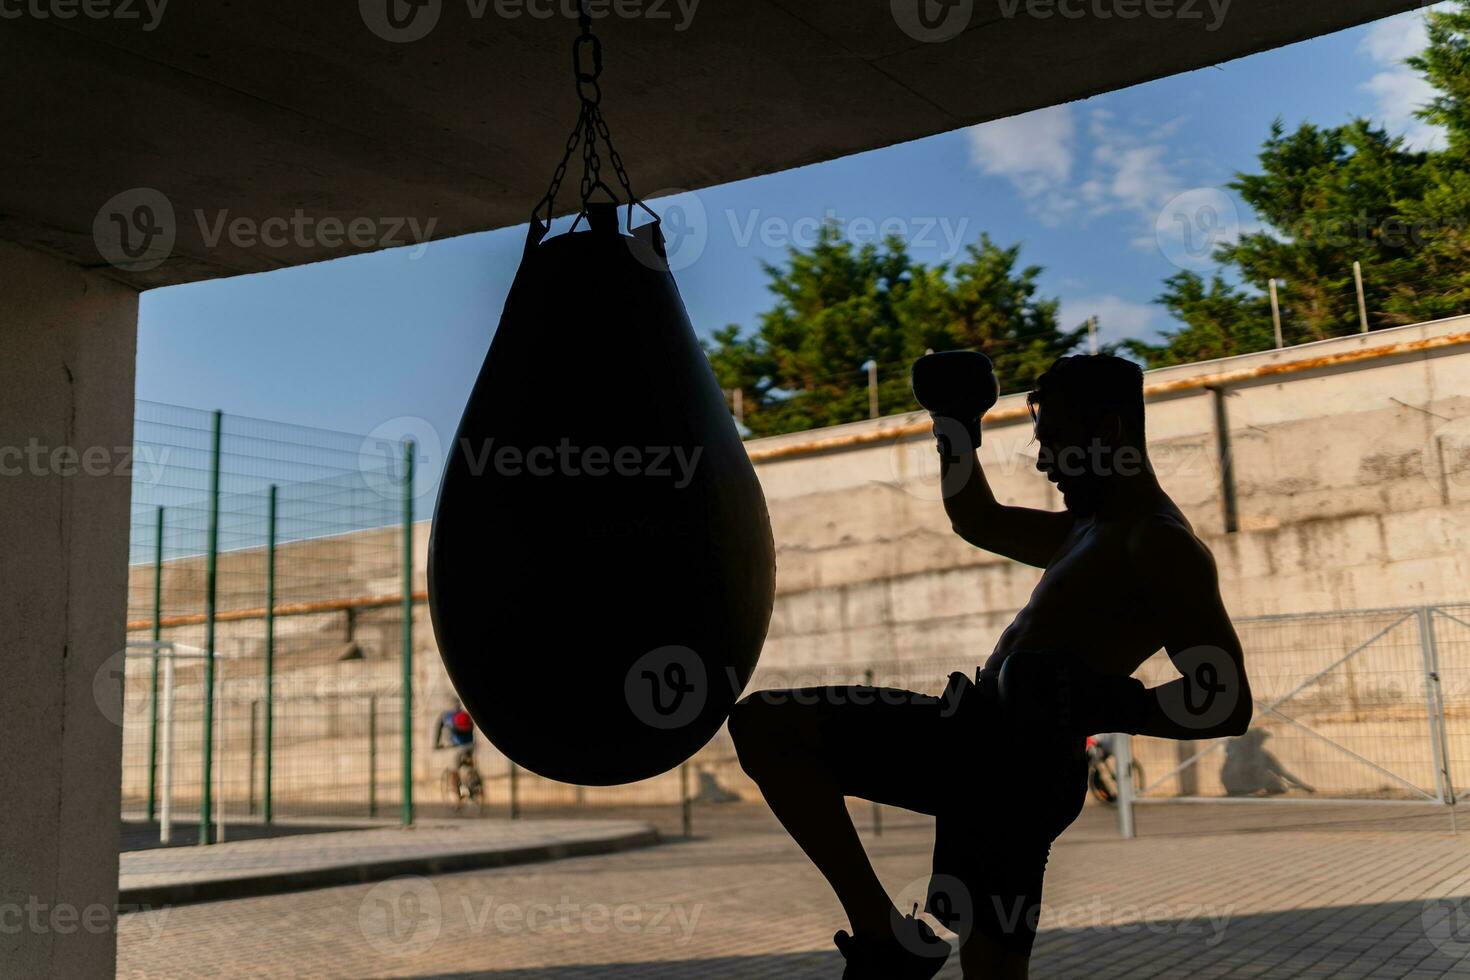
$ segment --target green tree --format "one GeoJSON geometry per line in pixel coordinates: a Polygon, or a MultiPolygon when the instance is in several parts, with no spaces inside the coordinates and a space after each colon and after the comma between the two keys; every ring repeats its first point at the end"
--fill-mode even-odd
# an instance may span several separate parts
{"type": "Polygon", "coordinates": [[[1418,115],[1448,132],[1448,148],[1433,152],[1409,151],[1402,140],[1360,118],[1330,129],[1306,124],[1288,135],[1278,119],[1259,154],[1260,172],[1238,175],[1231,185],[1266,227],[1219,248],[1214,256],[1236,288],[1217,274],[1208,287],[1200,276],[1185,272],[1168,279],[1159,300],[1183,324],[1156,344],[1133,342],[1128,348],[1151,366],[1267,348],[1275,344],[1266,296],[1271,278],[1279,280],[1284,341],[1290,344],[1355,332],[1360,328],[1352,263],[1362,262],[1370,327],[1396,326],[1470,311],[1470,109],[1470,0],[1462,0],[1454,10],[1428,12],[1428,45],[1423,53],[1407,60],[1437,91],[1418,115]]]}
{"type": "Polygon", "coordinates": [[[1066,332],[1057,328],[1057,301],[1037,297],[1038,266],[1019,268],[1019,246],[1000,248],[984,235],[954,264],[927,265],[914,261],[899,238],[859,246],[845,238],[835,224],[827,223],[810,249],[789,249],[784,265],[763,265],[775,302],[749,334],[732,324],[714,333],[705,350],[723,388],[741,390],[745,422],[752,435],[764,436],[859,420],[870,415],[866,362],[877,362],[880,411],[885,414],[915,409],[908,378],[909,365],[927,350],[982,349],[994,359],[1006,390],[1026,388],[1052,360],[1075,347],[1086,328],[1066,332]]]}

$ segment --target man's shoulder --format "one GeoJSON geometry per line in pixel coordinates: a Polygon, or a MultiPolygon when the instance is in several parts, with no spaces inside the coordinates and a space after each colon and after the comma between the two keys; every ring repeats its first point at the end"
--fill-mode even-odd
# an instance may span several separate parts
{"type": "Polygon", "coordinates": [[[1161,567],[1176,568],[1195,565],[1213,567],[1213,556],[1187,520],[1176,508],[1166,508],[1141,515],[1130,523],[1128,530],[1128,547],[1131,556],[1146,567],[1161,567]]]}

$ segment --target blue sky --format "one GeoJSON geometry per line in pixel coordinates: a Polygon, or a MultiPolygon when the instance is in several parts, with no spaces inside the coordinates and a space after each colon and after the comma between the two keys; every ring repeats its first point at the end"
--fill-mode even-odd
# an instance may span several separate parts
{"type": "MultiPolygon", "coordinates": [[[[672,257],[694,326],[702,335],[733,321],[749,327],[770,301],[760,263],[782,261],[787,244],[806,240],[817,222],[831,214],[861,240],[888,228],[905,234],[920,261],[944,261],[983,231],[1002,244],[1023,243],[1022,262],[1044,266],[1043,293],[1061,298],[1065,326],[1097,315],[1105,338],[1151,335],[1169,320],[1152,301],[1163,279],[1183,265],[1204,270],[1201,248],[1185,246],[1183,227],[1218,237],[1252,226],[1252,217],[1222,189],[1236,170],[1249,169],[1273,119],[1333,125],[1363,114],[1425,146],[1440,138],[1411,117],[1427,88],[1400,60],[1423,45],[1422,15],[1415,12],[1306,43],[1064,106],[822,164],[653,202],[670,226],[687,229],[672,257]]],[[[488,346],[517,263],[524,232],[520,227],[265,274],[150,291],[142,297],[137,389],[140,398],[358,432],[431,432],[447,443],[488,346]]],[[[638,149],[621,146],[636,185],[638,149]]],[[[617,93],[610,89],[607,112],[617,126],[617,93]]]]}

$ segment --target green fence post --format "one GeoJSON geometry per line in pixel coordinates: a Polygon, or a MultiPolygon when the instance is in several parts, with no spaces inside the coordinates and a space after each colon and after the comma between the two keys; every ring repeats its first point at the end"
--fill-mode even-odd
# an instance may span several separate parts
{"type": "Polygon", "coordinates": [[[158,506],[155,534],[155,561],[153,598],[152,651],[147,793],[147,820],[151,823],[156,817],[156,799],[159,658],[161,653],[161,612],[163,557],[164,507],[158,506]]]}
{"type": "Polygon", "coordinates": [[[202,774],[199,843],[203,845],[212,843],[212,790],[213,710],[215,667],[215,635],[216,601],[222,412],[216,409],[213,418],[211,460],[210,467],[205,612],[205,674],[203,698],[203,733],[202,774]]]}
{"type": "Polygon", "coordinates": [[[377,790],[376,781],[377,759],[377,729],[376,718],[377,700],[375,695],[369,695],[368,733],[369,753],[369,782],[368,813],[370,817],[375,817],[377,813],[377,790]]]}
{"type": "Polygon", "coordinates": [[[264,771],[262,812],[264,823],[269,824],[273,819],[273,710],[274,642],[276,591],[276,548],[278,487],[273,484],[269,487],[267,524],[267,544],[264,671],[264,771]]]}
{"type": "Polygon", "coordinates": [[[258,731],[258,717],[260,704],[259,700],[252,700],[250,704],[249,726],[248,771],[247,795],[248,799],[248,813],[253,816],[256,812],[256,786],[258,731]]]}
{"type": "Polygon", "coordinates": [[[681,818],[683,836],[687,839],[692,837],[692,803],[689,785],[689,764],[686,762],[680,766],[681,818]]]}
{"type": "Polygon", "coordinates": [[[404,440],[403,492],[402,496],[403,534],[401,614],[402,618],[401,682],[402,798],[402,823],[407,826],[413,822],[412,775],[412,677],[413,599],[412,594],[413,572],[413,479],[415,445],[412,440],[404,440]]]}

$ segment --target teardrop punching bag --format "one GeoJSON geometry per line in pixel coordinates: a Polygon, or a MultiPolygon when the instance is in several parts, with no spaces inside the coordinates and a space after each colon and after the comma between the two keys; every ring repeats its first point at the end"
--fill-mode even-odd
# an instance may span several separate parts
{"type": "MultiPolygon", "coordinates": [[[[464,705],[493,744],[518,765],[551,779],[590,785],[622,784],[665,772],[692,756],[718,730],[753,672],[768,627],[774,592],[774,547],[762,491],[668,268],[658,221],[623,234],[616,204],[587,203],[589,179],[583,176],[583,210],[572,232],[544,240],[548,225],[533,218],[523,260],[459,427],[443,477],[429,544],[428,585],[433,625],[447,671],[464,705]]],[[[581,139],[594,140],[600,117],[584,100],[581,139]]],[[[634,198],[619,164],[631,227],[634,198]]]]}

